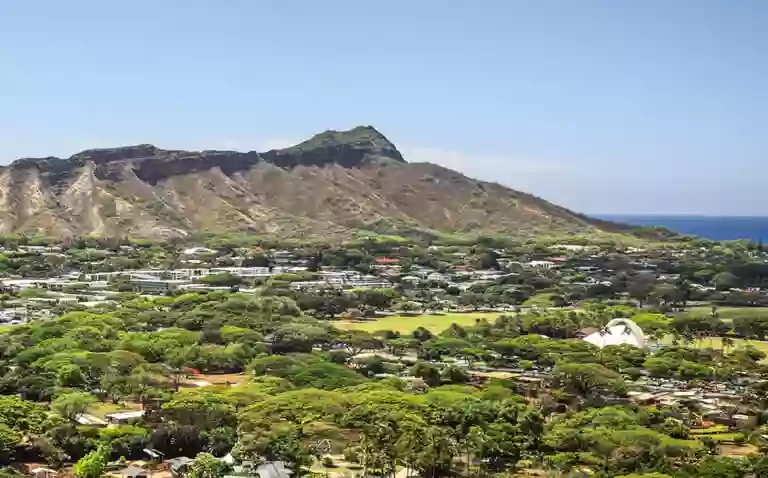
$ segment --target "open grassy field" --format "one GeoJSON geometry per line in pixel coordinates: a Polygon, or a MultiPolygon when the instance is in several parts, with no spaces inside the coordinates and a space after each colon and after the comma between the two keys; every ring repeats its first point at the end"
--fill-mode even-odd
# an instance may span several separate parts
{"type": "MultiPolygon", "coordinates": [[[[768,307],[718,307],[717,310],[718,317],[722,320],[728,322],[736,318],[747,317],[768,317],[768,307]]],[[[712,311],[712,306],[698,306],[687,309],[686,312],[701,316],[710,316],[712,311]]]]}
{"type": "MultiPolygon", "coordinates": [[[[707,348],[722,349],[722,339],[718,337],[707,337],[702,340],[697,340],[687,345],[687,346],[697,348],[707,348]]],[[[734,338],[733,341],[734,345],[728,350],[746,345],[751,345],[768,354],[768,342],[764,341],[742,339],[734,338]]],[[[673,339],[671,335],[666,335],[661,343],[668,345],[672,344],[673,339]]],[[[684,345],[682,341],[679,344],[684,345]]]]}
{"type": "Polygon", "coordinates": [[[104,419],[107,414],[135,410],[141,410],[141,405],[137,403],[127,402],[119,404],[114,404],[110,402],[98,402],[88,408],[86,412],[99,418],[104,419]]]}
{"type": "Polygon", "coordinates": [[[713,434],[717,434],[724,433],[728,431],[728,427],[725,425],[715,425],[708,428],[698,429],[690,429],[690,435],[699,435],[704,436],[713,434]]]}
{"type": "Polygon", "coordinates": [[[553,303],[553,296],[556,294],[550,293],[540,293],[531,297],[524,302],[522,306],[533,307],[552,307],[553,303]]]}
{"type": "Polygon", "coordinates": [[[740,445],[724,443],[719,444],[720,455],[724,456],[735,457],[743,457],[759,453],[759,449],[755,446],[750,444],[740,444],[740,445]]]}
{"type": "Polygon", "coordinates": [[[414,316],[395,315],[378,319],[357,321],[345,320],[334,321],[336,328],[347,330],[364,330],[370,332],[381,330],[391,330],[403,333],[408,333],[421,326],[437,334],[446,329],[453,323],[463,326],[474,325],[477,320],[484,318],[490,321],[494,320],[502,313],[480,313],[448,313],[441,315],[433,315],[429,314],[414,316]]]}
{"type": "MultiPolygon", "coordinates": [[[[720,433],[716,434],[706,435],[706,437],[711,439],[715,441],[732,442],[737,441],[735,440],[741,439],[741,441],[744,441],[744,433],[720,433]]],[[[700,436],[703,438],[705,436],[700,436]]]]}

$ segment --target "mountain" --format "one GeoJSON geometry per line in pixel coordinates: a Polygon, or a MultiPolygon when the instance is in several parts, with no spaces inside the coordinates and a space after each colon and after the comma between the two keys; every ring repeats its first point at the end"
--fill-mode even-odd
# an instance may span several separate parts
{"type": "Polygon", "coordinates": [[[479,181],[431,163],[407,163],[395,146],[372,126],[361,126],[348,131],[325,131],[293,147],[262,152],[164,150],[151,145],[86,150],[67,158],[25,158],[0,168],[0,233],[39,231],[58,236],[90,234],[159,237],[177,236],[200,231],[244,231],[284,237],[318,238],[345,237],[359,230],[404,234],[427,233],[501,233],[517,236],[544,234],[597,234],[629,231],[623,226],[589,218],[535,197],[494,183],[479,181]]]}

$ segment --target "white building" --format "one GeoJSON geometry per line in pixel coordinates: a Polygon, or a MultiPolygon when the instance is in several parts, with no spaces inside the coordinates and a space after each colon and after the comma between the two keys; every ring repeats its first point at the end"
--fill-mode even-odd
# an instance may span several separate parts
{"type": "Polygon", "coordinates": [[[550,269],[554,267],[555,263],[551,261],[538,260],[534,260],[527,263],[524,265],[532,268],[543,269],[550,269]]]}
{"type": "Polygon", "coordinates": [[[428,274],[426,278],[430,281],[441,282],[448,282],[450,281],[452,277],[450,275],[438,272],[433,272],[428,274]]]}
{"type": "Polygon", "coordinates": [[[502,277],[506,274],[504,272],[496,270],[478,270],[472,272],[472,276],[476,279],[481,280],[494,280],[498,278],[502,277]]]}
{"type": "Polygon", "coordinates": [[[637,324],[629,319],[620,318],[612,320],[606,324],[605,328],[582,339],[600,348],[612,345],[621,345],[625,344],[644,349],[647,348],[647,343],[643,332],[637,324]]]}
{"type": "Polygon", "coordinates": [[[185,255],[195,255],[207,253],[216,253],[217,251],[215,250],[203,247],[192,247],[194,248],[189,248],[184,250],[183,253],[185,255]]]}
{"type": "Polygon", "coordinates": [[[126,411],[122,412],[117,412],[104,415],[108,423],[113,424],[125,424],[143,417],[145,413],[144,411],[126,411]]]}

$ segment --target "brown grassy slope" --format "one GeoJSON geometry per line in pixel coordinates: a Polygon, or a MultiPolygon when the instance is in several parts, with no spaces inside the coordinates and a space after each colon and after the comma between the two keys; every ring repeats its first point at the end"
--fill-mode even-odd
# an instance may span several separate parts
{"type": "Polygon", "coordinates": [[[0,233],[40,230],[53,235],[91,234],[163,237],[198,231],[247,231],[278,236],[303,238],[344,237],[359,229],[387,232],[439,231],[453,233],[499,233],[522,237],[543,234],[600,234],[604,231],[625,232],[625,227],[595,221],[527,194],[495,184],[473,180],[457,172],[433,164],[404,162],[394,146],[373,128],[363,127],[346,132],[326,132],[294,147],[260,154],[223,151],[190,152],[161,150],[150,145],[86,151],[67,159],[22,160],[0,169],[0,233]]]}

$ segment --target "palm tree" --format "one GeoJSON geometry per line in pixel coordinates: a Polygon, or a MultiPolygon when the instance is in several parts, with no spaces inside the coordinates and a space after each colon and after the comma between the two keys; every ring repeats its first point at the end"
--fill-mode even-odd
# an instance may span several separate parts
{"type": "Polygon", "coordinates": [[[470,476],[470,469],[473,459],[473,455],[476,456],[480,454],[493,442],[492,438],[488,436],[482,427],[472,427],[467,434],[465,442],[466,448],[465,476],[470,476]]]}
{"type": "Polygon", "coordinates": [[[608,330],[607,326],[603,325],[599,329],[597,333],[600,335],[600,342],[601,346],[598,347],[597,355],[598,357],[598,363],[603,364],[603,350],[606,344],[602,338],[606,335],[610,335],[610,331],[608,330]]]}
{"type": "Polygon", "coordinates": [[[679,332],[675,330],[674,330],[671,332],[672,336],[672,344],[674,345],[678,345],[681,339],[681,336],[679,332]]]}
{"type": "MultiPolygon", "coordinates": [[[[718,318],[717,320],[716,312],[713,312],[713,317],[712,315],[713,320],[711,320],[710,325],[710,329],[709,333],[710,337],[710,348],[714,348],[714,338],[718,336],[720,332],[717,326],[721,324],[718,318]]],[[[715,309],[715,307],[712,308],[715,309]]]]}
{"type": "Polygon", "coordinates": [[[723,336],[721,341],[722,345],[722,349],[724,353],[727,353],[728,348],[733,346],[734,345],[734,341],[732,337],[725,335],[727,336],[723,336]]]}
{"type": "Polygon", "coordinates": [[[485,416],[488,412],[488,408],[486,404],[478,403],[469,403],[453,410],[454,418],[452,419],[456,424],[453,430],[457,446],[459,451],[463,451],[465,456],[466,474],[469,474],[469,469],[473,460],[473,453],[481,449],[486,441],[485,433],[480,431],[485,423],[485,416]]]}
{"type": "Polygon", "coordinates": [[[658,329],[650,331],[646,334],[647,338],[654,342],[658,344],[664,336],[666,333],[665,331],[658,329]]]}
{"type": "Polygon", "coordinates": [[[138,399],[142,406],[142,409],[145,409],[147,404],[147,400],[150,390],[154,387],[156,382],[155,375],[158,371],[156,367],[152,365],[142,365],[135,370],[128,378],[129,389],[138,399]]]}
{"type": "Polygon", "coordinates": [[[695,335],[697,342],[699,345],[703,345],[704,339],[705,339],[707,334],[706,333],[705,331],[697,331],[695,335]]]}

